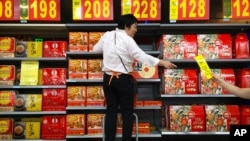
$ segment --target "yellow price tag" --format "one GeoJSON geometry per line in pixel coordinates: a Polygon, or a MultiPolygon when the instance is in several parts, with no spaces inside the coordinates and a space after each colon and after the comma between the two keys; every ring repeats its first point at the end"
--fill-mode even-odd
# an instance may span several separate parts
{"type": "Polygon", "coordinates": [[[131,8],[132,4],[131,6],[131,0],[122,0],[122,11],[121,11],[123,16],[123,14],[130,14],[131,12],[131,8]]]}
{"type": "Polygon", "coordinates": [[[199,55],[195,57],[195,59],[200,68],[202,72],[205,76],[207,79],[211,79],[212,77],[212,72],[205,59],[202,55],[199,55]]]}
{"type": "Polygon", "coordinates": [[[81,0],[74,0],[72,1],[72,5],[73,9],[72,7],[73,13],[73,20],[80,20],[82,16],[82,12],[81,7],[82,3],[81,5],[81,0]]]}
{"type": "Polygon", "coordinates": [[[170,20],[177,20],[178,18],[178,0],[170,0],[170,9],[169,7],[170,12],[169,10],[170,15],[169,16],[170,20]]]}

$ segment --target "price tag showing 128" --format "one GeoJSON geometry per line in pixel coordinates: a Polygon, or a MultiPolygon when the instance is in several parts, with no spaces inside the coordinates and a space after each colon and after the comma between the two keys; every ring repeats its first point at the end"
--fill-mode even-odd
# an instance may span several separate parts
{"type": "Polygon", "coordinates": [[[170,20],[205,20],[209,19],[209,0],[170,0],[170,6],[169,10],[170,16],[169,14],[170,20]]]}

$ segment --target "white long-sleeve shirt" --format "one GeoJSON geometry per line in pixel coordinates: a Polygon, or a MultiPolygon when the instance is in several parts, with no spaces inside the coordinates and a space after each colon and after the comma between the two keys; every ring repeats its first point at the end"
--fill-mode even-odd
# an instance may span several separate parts
{"type": "Polygon", "coordinates": [[[104,34],[98,42],[94,45],[93,50],[95,52],[104,54],[103,55],[103,66],[102,71],[112,71],[124,73],[126,74],[133,71],[132,64],[135,60],[136,60],[140,62],[149,66],[155,66],[159,63],[159,59],[150,55],[146,54],[143,50],[141,50],[135,41],[132,37],[128,36],[125,30],[115,29],[117,30],[108,31],[104,33],[104,34]],[[126,68],[126,70],[124,67],[119,57],[120,56],[126,68]]]}

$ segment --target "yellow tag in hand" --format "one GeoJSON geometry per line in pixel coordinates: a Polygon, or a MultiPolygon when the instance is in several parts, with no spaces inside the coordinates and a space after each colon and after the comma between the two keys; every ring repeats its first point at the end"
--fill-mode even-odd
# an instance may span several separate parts
{"type": "Polygon", "coordinates": [[[205,59],[202,55],[199,55],[195,57],[195,59],[200,68],[202,72],[205,76],[207,79],[211,79],[212,78],[212,74],[210,73],[212,73],[210,68],[207,63],[205,59]]]}

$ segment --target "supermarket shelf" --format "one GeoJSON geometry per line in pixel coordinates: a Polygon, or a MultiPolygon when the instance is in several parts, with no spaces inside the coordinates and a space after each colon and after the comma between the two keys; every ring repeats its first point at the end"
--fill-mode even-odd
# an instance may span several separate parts
{"type": "MultiPolygon", "coordinates": [[[[102,83],[103,81],[103,79],[67,79],[66,82],[69,83],[102,83]]],[[[140,83],[148,83],[157,82],[161,82],[160,79],[137,79],[137,82],[140,83]]]]}
{"type": "Polygon", "coordinates": [[[214,94],[183,94],[181,95],[177,94],[179,95],[175,94],[162,94],[161,97],[164,98],[178,97],[179,98],[201,98],[199,97],[209,98],[213,97],[214,98],[225,98],[232,97],[236,97],[235,95],[231,94],[216,95],[214,94]]]}
{"type": "Polygon", "coordinates": [[[67,58],[63,57],[65,58],[54,58],[50,57],[42,58],[34,58],[20,57],[16,57],[14,58],[0,58],[0,61],[34,61],[32,60],[39,61],[67,61],[67,58]]]}
{"type": "Polygon", "coordinates": [[[166,129],[162,129],[162,135],[229,135],[229,132],[181,132],[167,131],[166,129]]]}
{"type": "Polygon", "coordinates": [[[176,24],[178,23],[173,23],[171,24],[160,24],[159,30],[158,30],[161,34],[166,32],[167,31],[169,33],[179,33],[180,31],[183,33],[196,33],[194,32],[201,33],[215,33],[215,31],[219,33],[232,33],[230,34],[242,32],[246,31],[250,29],[250,24],[246,23],[247,24],[231,23],[182,23],[176,24]]]}
{"type": "MultiPolygon", "coordinates": [[[[223,68],[221,67],[228,68],[236,68],[234,67],[240,68],[244,68],[249,67],[250,61],[250,59],[206,59],[207,62],[211,69],[212,68],[223,68]]],[[[178,66],[178,68],[200,68],[194,59],[184,59],[170,59],[167,61],[170,61],[178,66]]]]}
{"type": "Polygon", "coordinates": [[[39,23],[41,24],[35,23],[29,23],[31,24],[25,23],[1,23],[0,26],[0,31],[1,29],[0,35],[11,35],[15,36],[26,35],[32,35],[43,38],[48,38],[55,39],[56,37],[61,38],[67,38],[68,34],[68,30],[65,25],[66,24],[53,24],[39,23]],[[52,33],[54,34],[51,34],[52,33]]]}
{"type": "MultiPolygon", "coordinates": [[[[70,106],[66,107],[66,109],[67,111],[72,110],[105,110],[106,108],[107,107],[97,106],[93,106],[85,107],[81,106],[83,107],[79,106],[77,107],[70,106]]],[[[136,107],[133,109],[140,110],[154,110],[161,109],[161,107],[157,106],[146,106],[142,107],[136,107]]]]}
{"type": "Polygon", "coordinates": [[[31,86],[27,86],[13,85],[5,85],[7,86],[2,85],[1,87],[0,85],[0,89],[36,89],[51,88],[66,88],[66,85],[41,85],[31,86]]]}
{"type": "Polygon", "coordinates": [[[3,140],[6,141],[67,141],[65,140],[51,140],[45,139],[47,140],[39,139],[13,139],[11,140],[3,140]]]}
{"type": "MultiPolygon", "coordinates": [[[[66,52],[67,56],[72,58],[76,57],[87,58],[92,58],[90,57],[95,58],[102,58],[102,54],[101,53],[89,52],[66,52]]],[[[156,56],[160,55],[160,51],[145,51],[146,53],[152,55],[152,56],[156,56]]]]}
{"type": "Polygon", "coordinates": [[[66,111],[38,111],[34,112],[20,111],[17,111],[13,112],[0,112],[0,115],[49,115],[62,114],[66,114],[66,111]]]}
{"type": "MultiPolygon", "coordinates": [[[[101,134],[97,134],[99,135],[87,135],[73,136],[66,136],[67,139],[72,139],[87,138],[101,138],[104,136],[101,134]]],[[[159,132],[155,131],[154,131],[149,134],[139,134],[138,137],[141,138],[157,138],[159,137],[160,139],[161,135],[159,132]]],[[[117,138],[121,138],[122,136],[121,134],[117,134],[116,136],[117,138]]],[[[132,137],[135,137],[135,135],[132,135],[132,137]]]]}
{"type": "Polygon", "coordinates": [[[164,139],[164,138],[169,140],[174,141],[186,140],[188,137],[188,140],[196,140],[209,141],[213,140],[220,141],[218,140],[225,141],[229,141],[230,133],[228,132],[174,132],[168,131],[164,129],[161,133],[162,135],[162,139],[164,139]]]}
{"type": "Polygon", "coordinates": [[[244,104],[247,100],[239,98],[234,95],[230,94],[215,95],[207,94],[185,94],[181,95],[171,94],[161,94],[161,98],[164,99],[164,103],[169,104],[183,104],[181,103],[190,104],[226,104],[236,104],[240,103],[244,104]]]}

